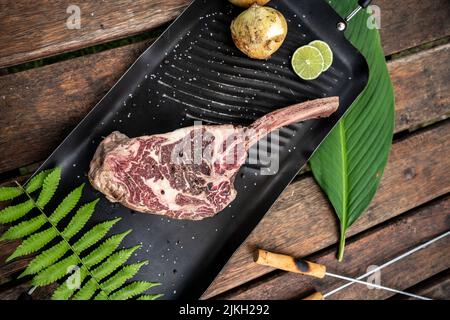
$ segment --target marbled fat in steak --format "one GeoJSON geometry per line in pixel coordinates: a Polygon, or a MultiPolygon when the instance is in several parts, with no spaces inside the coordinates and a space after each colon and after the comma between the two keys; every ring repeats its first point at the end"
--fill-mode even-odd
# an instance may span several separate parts
{"type": "Polygon", "coordinates": [[[197,126],[180,129],[170,133],[132,138],[118,132],[113,132],[100,144],[90,165],[89,178],[94,188],[102,192],[111,202],[118,202],[127,207],[140,212],[158,214],[177,219],[199,220],[213,216],[221,211],[235,199],[237,193],[234,187],[235,178],[241,166],[245,163],[249,148],[268,133],[287,125],[310,119],[329,116],[337,110],[339,103],[338,97],[331,97],[307,102],[275,111],[263,117],[248,127],[228,125],[206,126],[197,126]]]}

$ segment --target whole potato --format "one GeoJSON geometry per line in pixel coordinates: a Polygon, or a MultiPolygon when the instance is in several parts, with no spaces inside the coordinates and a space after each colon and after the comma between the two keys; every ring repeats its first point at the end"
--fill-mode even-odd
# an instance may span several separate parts
{"type": "Polygon", "coordinates": [[[231,3],[237,6],[245,8],[248,8],[255,3],[262,6],[268,3],[271,0],[229,0],[231,3]]]}
{"type": "Polygon", "coordinates": [[[255,4],[242,13],[232,22],[231,27],[232,37],[235,44],[242,52],[251,58],[258,59],[267,59],[281,47],[287,35],[288,27],[286,20],[280,12],[270,7],[265,7],[255,4]]]}

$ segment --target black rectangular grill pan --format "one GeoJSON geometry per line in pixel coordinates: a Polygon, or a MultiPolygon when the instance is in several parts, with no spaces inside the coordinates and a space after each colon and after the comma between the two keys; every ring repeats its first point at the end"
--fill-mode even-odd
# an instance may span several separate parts
{"type": "Polygon", "coordinates": [[[155,43],[141,56],[110,91],[54,152],[40,169],[62,167],[63,175],[57,198],[61,197],[83,182],[89,185],[86,175],[93,155],[101,139],[117,129],[131,137],[166,132],[193,124],[197,120],[217,124],[227,123],[248,124],[271,110],[307,100],[328,96],[339,95],[341,104],[339,111],[330,118],[305,122],[282,129],[279,133],[280,170],[277,175],[260,175],[260,166],[264,164],[264,158],[257,164],[249,164],[243,167],[236,181],[238,196],[231,206],[213,218],[195,222],[171,220],[160,216],[137,213],[118,205],[113,205],[91,187],[86,188],[83,201],[101,198],[92,223],[115,217],[124,218],[113,232],[134,229],[125,241],[126,247],[142,243],[142,247],[132,259],[136,261],[147,259],[151,262],[142,269],[136,279],[161,282],[162,286],[155,288],[153,292],[164,293],[166,299],[199,298],[232,254],[245,239],[294,177],[351,104],[363,90],[367,82],[368,68],[363,57],[335,26],[344,20],[323,0],[273,0],[269,4],[283,13],[288,21],[289,29],[288,37],[280,50],[268,61],[251,60],[238,51],[233,44],[229,28],[231,21],[242,11],[225,0],[195,0],[155,43]],[[332,68],[314,81],[301,81],[290,68],[291,55],[299,47],[317,39],[327,42],[334,52],[334,62],[332,68]]]}

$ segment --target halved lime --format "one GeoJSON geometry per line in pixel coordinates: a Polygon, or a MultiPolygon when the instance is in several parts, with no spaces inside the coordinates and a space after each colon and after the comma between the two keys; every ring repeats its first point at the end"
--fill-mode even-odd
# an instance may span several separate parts
{"type": "Polygon", "coordinates": [[[333,62],[333,53],[331,49],[328,44],[323,41],[319,40],[318,40],[311,42],[309,45],[314,47],[318,49],[321,53],[323,57],[324,61],[324,67],[323,72],[327,71],[331,66],[333,62]]]}
{"type": "Polygon", "coordinates": [[[298,48],[293,55],[292,60],[292,65],[295,73],[301,78],[305,80],[313,80],[319,77],[324,67],[324,60],[322,55],[320,51],[316,48],[308,45],[298,48]]]}

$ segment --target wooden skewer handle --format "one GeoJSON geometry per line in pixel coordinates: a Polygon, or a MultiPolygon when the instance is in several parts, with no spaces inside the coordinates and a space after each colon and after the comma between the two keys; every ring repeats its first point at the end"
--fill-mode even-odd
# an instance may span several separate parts
{"type": "Polygon", "coordinates": [[[319,292],[315,292],[317,293],[312,294],[309,296],[303,299],[304,300],[325,300],[324,296],[319,292]]]}
{"type": "Polygon", "coordinates": [[[296,259],[290,256],[286,255],[273,253],[262,249],[258,249],[255,254],[254,260],[257,264],[268,266],[287,271],[297,273],[314,277],[319,278],[324,278],[326,274],[326,267],[322,265],[299,259],[296,259]]]}

